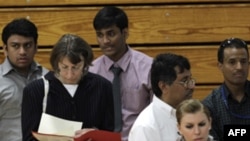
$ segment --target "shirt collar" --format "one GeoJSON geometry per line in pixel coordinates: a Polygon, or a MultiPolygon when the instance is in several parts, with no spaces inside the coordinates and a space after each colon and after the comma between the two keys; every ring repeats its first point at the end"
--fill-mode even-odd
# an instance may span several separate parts
{"type": "Polygon", "coordinates": [[[169,118],[174,118],[175,120],[176,116],[176,109],[175,109],[171,106],[157,97],[157,96],[154,95],[153,98],[153,102],[156,103],[157,107],[158,107],[162,110],[167,113],[169,113],[168,116],[169,114],[169,118]]]}
{"type": "Polygon", "coordinates": [[[228,93],[230,93],[228,89],[228,88],[225,83],[223,83],[221,88],[220,91],[224,94],[227,99],[230,94],[228,93]]]}
{"type": "MultiPolygon", "coordinates": [[[[244,88],[245,90],[244,89],[246,96],[250,97],[250,82],[247,80],[246,80],[244,88]]],[[[231,93],[225,83],[223,83],[221,89],[225,89],[221,91],[224,91],[224,94],[227,99],[231,94],[231,93]]]]}
{"type": "MultiPolygon", "coordinates": [[[[2,69],[3,75],[7,75],[8,73],[12,71],[16,71],[17,72],[13,66],[11,64],[8,58],[6,57],[3,63],[2,64],[2,69]]],[[[37,71],[35,70],[40,70],[42,67],[40,64],[36,63],[33,61],[31,65],[31,71],[29,72],[37,71]]]]}
{"type": "Polygon", "coordinates": [[[104,61],[106,65],[106,68],[104,69],[110,70],[111,67],[113,67],[111,66],[115,64],[115,66],[119,66],[123,71],[126,71],[128,67],[132,57],[132,50],[128,45],[128,49],[127,51],[117,62],[113,62],[111,59],[104,55],[104,61]]]}

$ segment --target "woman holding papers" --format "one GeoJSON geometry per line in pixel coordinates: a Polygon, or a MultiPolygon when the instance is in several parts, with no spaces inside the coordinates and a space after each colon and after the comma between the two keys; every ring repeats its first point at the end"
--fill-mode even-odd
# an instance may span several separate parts
{"type": "MultiPolygon", "coordinates": [[[[88,72],[88,69],[93,59],[93,53],[91,47],[83,39],[78,36],[70,34],[64,34],[55,45],[51,53],[50,62],[53,70],[46,74],[43,79],[36,80],[32,82],[25,87],[23,92],[22,111],[22,123],[23,141],[31,141],[36,140],[32,135],[32,131],[39,132],[40,125],[40,121],[45,120],[46,115],[66,120],[73,121],[82,122],[81,130],[72,131],[76,134],[76,137],[86,132],[97,128],[102,130],[113,131],[114,125],[114,117],[112,90],[112,83],[99,75],[88,72]]],[[[55,122],[45,125],[49,128],[55,122]]]]}

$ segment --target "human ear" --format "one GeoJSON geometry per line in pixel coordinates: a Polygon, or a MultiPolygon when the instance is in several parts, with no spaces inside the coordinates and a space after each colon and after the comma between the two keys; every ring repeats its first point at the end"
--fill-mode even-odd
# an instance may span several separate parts
{"type": "Polygon", "coordinates": [[[5,57],[9,55],[7,55],[7,49],[8,51],[7,46],[5,43],[2,48],[3,48],[3,50],[5,57]]]}
{"type": "Polygon", "coordinates": [[[222,70],[223,64],[219,62],[217,64],[218,69],[221,70],[222,70]]]}
{"type": "Polygon", "coordinates": [[[179,135],[182,135],[181,129],[179,124],[177,124],[178,132],[179,135]]]}
{"type": "Polygon", "coordinates": [[[128,28],[124,28],[122,34],[123,32],[124,39],[126,40],[127,39],[129,35],[128,28]]]}
{"type": "Polygon", "coordinates": [[[161,90],[162,92],[166,87],[166,83],[162,81],[159,81],[158,84],[158,86],[161,90]]]}

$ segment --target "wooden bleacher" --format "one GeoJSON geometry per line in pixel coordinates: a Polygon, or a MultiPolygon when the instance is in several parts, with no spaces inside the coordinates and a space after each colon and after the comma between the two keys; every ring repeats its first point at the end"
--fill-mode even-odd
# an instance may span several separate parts
{"type": "MultiPolygon", "coordinates": [[[[76,0],[64,1],[52,0],[44,2],[44,0],[10,0],[8,1],[0,0],[0,15],[1,19],[0,24],[0,31],[10,21],[14,18],[21,17],[25,17],[31,20],[37,25],[39,32],[39,50],[36,56],[36,60],[43,65],[50,69],[49,58],[49,54],[53,46],[63,33],[73,33],[79,35],[85,39],[92,47],[96,58],[102,54],[97,45],[95,34],[92,24],[93,19],[98,10],[105,5],[115,5],[121,7],[128,14],[129,20],[129,30],[130,34],[128,40],[128,45],[153,57],[160,53],[167,52],[171,52],[184,55],[189,58],[192,66],[192,73],[197,82],[194,98],[203,99],[214,88],[224,81],[221,73],[217,68],[217,49],[221,41],[230,37],[238,37],[250,41],[250,11],[250,0],[244,0],[211,0],[104,0],[76,0]]],[[[0,62],[4,57],[3,52],[0,56],[0,62]]]]}

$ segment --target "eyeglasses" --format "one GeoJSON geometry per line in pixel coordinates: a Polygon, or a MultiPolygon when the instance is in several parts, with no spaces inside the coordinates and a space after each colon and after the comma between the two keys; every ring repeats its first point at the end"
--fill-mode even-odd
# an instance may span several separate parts
{"type": "Polygon", "coordinates": [[[187,89],[193,89],[195,86],[195,79],[191,78],[192,79],[187,79],[186,81],[178,82],[176,83],[183,85],[183,87],[185,87],[187,89]]]}

